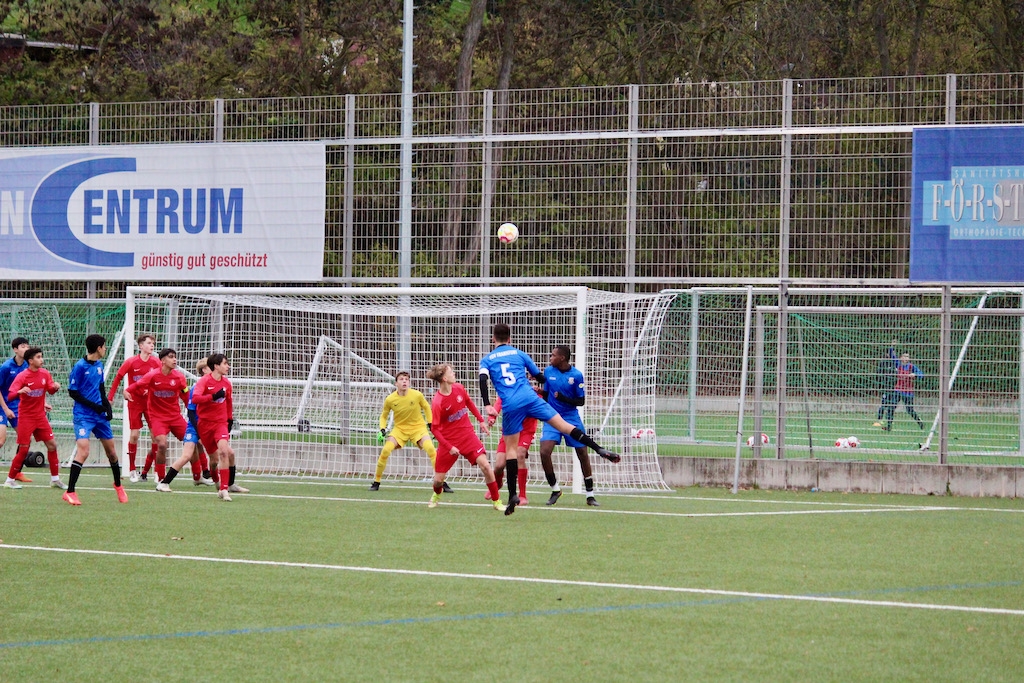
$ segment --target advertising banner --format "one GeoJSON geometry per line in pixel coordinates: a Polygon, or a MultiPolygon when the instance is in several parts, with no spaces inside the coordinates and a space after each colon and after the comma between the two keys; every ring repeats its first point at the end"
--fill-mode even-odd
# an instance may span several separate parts
{"type": "Polygon", "coordinates": [[[9,149],[0,150],[0,279],[156,281],[314,281],[322,279],[326,184],[325,146],[321,143],[234,143],[9,149]]]}
{"type": "Polygon", "coordinates": [[[913,132],[910,280],[915,283],[987,284],[1024,284],[1024,127],[980,127],[971,128],[918,129],[913,132]]]}

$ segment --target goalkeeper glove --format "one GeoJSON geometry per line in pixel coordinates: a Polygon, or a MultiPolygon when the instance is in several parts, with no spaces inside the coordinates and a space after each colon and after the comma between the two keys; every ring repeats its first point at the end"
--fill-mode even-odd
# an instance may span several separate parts
{"type": "Polygon", "coordinates": [[[212,397],[215,400],[220,400],[226,398],[226,390],[223,388],[221,388],[213,394],[212,397]]]}
{"type": "Polygon", "coordinates": [[[383,445],[386,439],[386,429],[380,429],[377,439],[378,444],[383,445]]]}

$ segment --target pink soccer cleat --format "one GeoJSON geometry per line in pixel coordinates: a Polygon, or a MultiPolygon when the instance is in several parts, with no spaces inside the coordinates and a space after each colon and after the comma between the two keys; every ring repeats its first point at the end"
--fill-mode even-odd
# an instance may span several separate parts
{"type": "Polygon", "coordinates": [[[66,492],[62,494],[62,499],[71,505],[75,506],[79,506],[82,504],[78,498],[77,493],[73,492],[66,492]]]}
{"type": "Polygon", "coordinates": [[[121,503],[128,503],[128,497],[126,492],[122,486],[115,485],[114,488],[117,494],[118,502],[121,503]]]}

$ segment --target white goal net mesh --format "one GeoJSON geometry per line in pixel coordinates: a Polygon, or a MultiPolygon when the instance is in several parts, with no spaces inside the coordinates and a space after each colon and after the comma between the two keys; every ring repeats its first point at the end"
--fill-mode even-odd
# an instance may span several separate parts
{"type": "MultiPolygon", "coordinates": [[[[490,350],[490,329],[497,321],[510,324],[514,343],[544,368],[553,345],[566,344],[575,350],[573,361],[587,377],[587,402],[581,411],[588,431],[604,445],[623,454],[622,462],[614,465],[593,457],[596,487],[601,490],[667,489],[658,463],[655,418],[657,352],[662,320],[674,294],[624,295],[576,287],[512,288],[308,288],[251,289],[247,288],[138,288],[129,288],[126,311],[126,333],[130,339],[145,331],[157,335],[157,347],[176,348],[180,368],[194,376],[196,360],[219,351],[228,356],[234,390],[234,416],[243,429],[235,443],[239,469],[252,474],[284,474],[371,478],[379,452],[376,438],[383,401],[394,388],[394,375],[402,369],[412,373],[412,385],[430,400],[436,387],[424,375],[435,363],[449,362],[473,399],[479,403],[478,370],[480,358],[490,350]]],[[[409,444],[391,455],[384,477],[394,480],[428,479],[432,471],[427,455],[409,444]]],[[[560,482],[572,483],[572,450],[559,446],[554,456],[560,482]]],[[[451,479],[479,480],[479,472],[463,460],[450,472],[451,479]]],[[[531,479],[543,480],[536,446],[531,449],[531,479]]],[[[492,462],[500,429],[483,439],[492,462]]]]}

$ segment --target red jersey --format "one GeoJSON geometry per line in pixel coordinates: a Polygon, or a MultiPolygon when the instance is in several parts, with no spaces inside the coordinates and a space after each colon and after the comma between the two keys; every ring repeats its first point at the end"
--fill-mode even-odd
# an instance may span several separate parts
{"type": "MultiPolygon", "coordinates": [[[[155,354],[151,354],[147,360],[143,360],[137,355],[127,359],[118,370],[108,393],[108,400],[113,401],[120,382],[127,374],[128,378],[127,386],[138,382],[148,373],[161,367],[160,361],[155,354]]],[[[143,391],[138,396],[129,389],[134,403],[140,404],[136,407],[146,408],[147,391],[143,391]]]]}
{"type": "Polygon", "coordinates": [[[194,386],[192,394],[192,401],[196,406],[197,415],[201,423],[224,423],[233,418],[232,387],[229,379],[225,376],[219,380],[215,379],[213,374],[202,377],[194,386]],[[225,390],[224,398],[214,399],[213,395],[221,389],[225,390]]]}
{"type": "Polygon", "coordinates": [[[55,394],[58,390],[50,373],[44,367],[37,370],[29,368],[15,376],[11,384],[7,400],[10,401],[17,397],[20,401],[18,409],[18,415],[19,423],[25,422],[46,421],[45,403],[47,394],[55,394]],[[23,394],[18,393],[22,388],[27,386],[31,390],[23,394]]]}
{"type": "Polygon", "coordinates": [[[484,419],[477,407],[470,398],[463,385],[455,382],[449,395],[445,396],[440,391],[436,392],[431,402],[433,435],[438,440],[439,452],[449,453],[453,445],[461,451],[467,440],[478,440],[475,430],[469,416],[471,412],[480,422],[484,419]]]}
{"type": "Polygon", "coordinates": [[[172,423],[182,416],[178,400],[187,405],[188,401],[188,390],[187,381],[183,373],[176,369],[164,376],[162,367],[148,373],[139,380],[128,385],[127,389],[134,398],[137,393],[148,393],[147,412],[150,417],[161,422],[172,423]]]}

